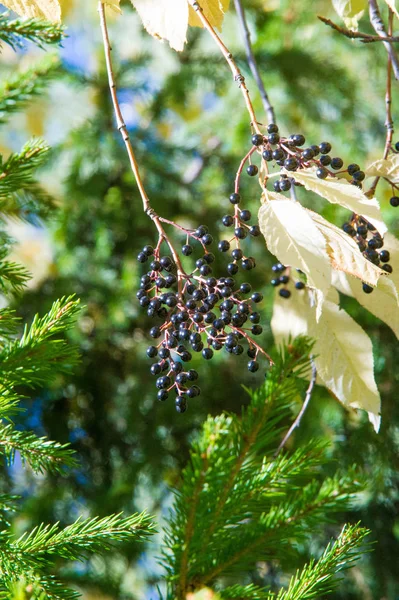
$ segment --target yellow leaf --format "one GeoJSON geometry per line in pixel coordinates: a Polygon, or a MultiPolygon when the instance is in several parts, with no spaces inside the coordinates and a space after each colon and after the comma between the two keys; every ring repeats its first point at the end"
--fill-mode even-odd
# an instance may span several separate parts
{"type": "Polygon", "coordinates": [[[122,12],[120,8],[120,0],[103,0],[103,3],[111,8],[115,11],[120,13],[122,12]]]}
{"type": "Polygon", "coordinates": [[[367,0],[332,0],[333,6],[338,15],[344,20],[346,27],[353,30],[358,30],[358,22],[363,15],[366,8],[368,4],[367,0]]]}
{"type": "Polygon", "coordinates": [[[61,8],[58,0],[2,0],[2,4],[9,9],[15,12],[22,17],[27,18],[31,18],[35,17],[44,19],[53,22],[61,22],[61,8]]]}
{"type": "Polygon", "coordinates": [[[325,238],[327,243],[327,251],[331,259],[332,265],[334,269],[341,270],[362,280],[370,285],[375,286],[380,276],[382,275],[386,276],[386,272],[366,259],[353,239],[341,229],[332,224],[317,213],[307,210],[311,217],[325,238]]]}
{"type": "Polygon", "coordinates": [[[369,199],[365,195],[359,188],[347,182],[346,180],[329,177],[323,180],[316,177],[316,169],[306,169],[295,172],[295,180],[304,185],[306,189],[314,192],[334,204],[339,204],[347,209],[364,217],[375,226],[382,236],[388,230],[382,220],[379,204],[376,199],[369,199]]]}
{"type": "MultiPolygon", "coordinates": [[[[225,12],[228,10],[230,0],[200,0],[199,4],[203,10],[203,14],[207,17],[213,27],[221,30],[225,12]]],[[[189,25],[192,26],[202,27],[202,24],[194,9],[190,5],[189,10],[189,25]]]]}
{"type": "Polygon", "coordinates": [[[396,0],[385,0],[386,3],[394,13],[397,18],[399,19],[399,16],[398,11],[396,7],[396,0]]]}
{"type": "Polygon", "coordinates": [[[309,285],[319,289],[324,293],[330,287],[331,279],[331,271],[330,262],[326,249],[326,241],[307,212],[300,203],[289,200],[284,196],[273,192],[267,192],[268,200],[263,203],[259,211],[259,224],[269,250],[285,265],[299,268],[306,274],[309,285]]]}
{"type": "Polygon", "coordinates": [[[182,51],[186,40],[186,35],[188,24],[188,5],[187,0],[131,0],[138,13],[147,32],[154,37],[163,40],[167,40],[172,48],[178,51],[182,51]]]}
{"type": "Polygon", "coordinates": [[[376,431],[379,429],[380,396],[374,378],[373,370],[374,366],[371,341],[363,329],[342,309],[332,302],[325,301],[319,323],[314,319],[309,319],[309,335],[316,340],[314,351],[316,356],[315,360],[318,374],[324,383],[345,406],[366,410],[376,431]]]}
{"type": "Polygon", "coordinates": [[[378,176],[385,177],[391,181],[392,183],[399,184],[399,154],[390,154],[386,160],[382,159],[376,161],[368,166],[365,172],[367,177],[373,176],[374,177],[378,176]]]}

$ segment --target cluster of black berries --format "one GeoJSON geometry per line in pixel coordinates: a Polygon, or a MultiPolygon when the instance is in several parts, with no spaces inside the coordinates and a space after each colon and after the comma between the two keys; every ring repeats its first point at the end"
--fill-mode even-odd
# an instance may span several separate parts
{"type": "MultiPolygon", "coordinates": [[[[389,251],[382,249],[384,245],[384,241],[381,235],[377,232],[375,227],[364,218],[353,213],[351,220],[343,224],[342,229],[355,240],[364,257],[388,273],[392,273],[392,267],[389,263],[390,257],[389,251]]],[[[374,288],[363,282],[363,291],[370,294],[374,288]]]]}
{"type": "Polygon", "coordinates": [[[287,287],[288,283],[293,279],[294,281],[294,285],[296,290],[302,290],[305,288],[305,284],[299,276],[303,275],[302,271],[299,269],[294,270],[300,275],[295,278],[292,277],[291,268],[285,266],[280,263],[277,263],[272,266],[273,276],[270,283],[274,287],[279,287],[279,295],[283,298],[287,299],[291,297],[291,293],[287,287]]]}
{"type": "MultiPolygon", "coordinates": [[[[314,145],[304,148],[306,140],[302,134],[295,134],[288,137],[280,137],[277,125],[271,123],[267,128],[267,135],[258,134],[252,135],[252,144],[260,149],[264,160],[285,168],[287,171],[294,172],[300,169],[316,166],[316,174],[318,178],[324,179],[329,175],[333,176],[339,173],[347,173],[352,177],[351,183],[361,188],[365,175],[358,165],[350,164],[345,170],[343,160],[339,157],[332,157],[330,154],[332,147],[329,142],[322,142],[318,145],[314,145]]],[[[290,190],[292,185],[296,184],[295,179],[283,174],[279,181],[274,182],[273,187],[276,192],[286,192],[290,190]]],[[[251,176],[256,175],[259,169],[254,165],[249,165],[246,172],[251,176]]]]}
{"type": "MultiPolygon", "coordinates": [[[[251,257],[245,257],[237,242],[243,238],[237,225],[233,240],[219,243],[219,249],[223,252],[230,250],[230,243],[235,239],[237,247],[230,252],[232,260],[227,266],[228,276],[216,278],[212,273],[212,267],[215,257],[208,249],[213,240],[206,226],[202,225],[195,230],[185,230],[188,238],[182,248],[182,256],[189,256],[195,251],[189,240],[195,240],[202,245],[203,255],[196,260],[194,270],[189,274],[177,273],[177,267],[170,256],[159,256],[159,250],[155,250],[150,246],[145,246],[138,256],[139,263],[151,262],[147,273],[141,277],[140,289],[137,294],[141,306],[147,309],[148,316],[162,321],[160,325],[154,325],[150,330],[150,336],[158,341],[157,345],[150,346],[147,350],[147,356],[158,360],[151,367],[151,373],[156,376],[157,396],[160,401],[165,401],[173,389],[176,394],[176,410],[183,413],[187,407],[187,398],[194,398],[200,394],[200,388],[194,383],[199,375],[194,369],[184,369],[183,365],[190,362],[193,352],[200,353],[205,360],[209,360],[223,348],[231,354],[242,355],[246,343],[249,360],[247,367],[250,372],[255,372],[259,369],[258,354],[263,351],[252,338],[261,334],[260,315],[254,307],[264,299],[261,293],[252,291],[250,283],[238,284],[232,276],[238,272],[240,264],[245,271],[255,267],[255,260],[251,257]]],[[[250,211],[240,211],[240,223],[250,220],[250,211]]]]}

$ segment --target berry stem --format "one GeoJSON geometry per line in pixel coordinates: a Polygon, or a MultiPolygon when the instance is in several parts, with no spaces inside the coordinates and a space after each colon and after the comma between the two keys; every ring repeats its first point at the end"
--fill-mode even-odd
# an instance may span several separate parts
{"type": "Polygon", "coordinates": [[[98,9],[102,34],[105,58],[109,84],[110,92],[118,129],[123,139],[129,159],[132,171],[135,177],[142,201],[144,211],[151,219],[154,223],[159,235],[157,248],[159,248],[163,240],[167,244],[177,267],[178,279],[178,293],[181,298],[182,277],[187,276],[183,268],[179,257],[161,224],[159,216],[152,208],[141,177],[138,165],[129,135],[117,97],[117,89],[112,64],[111,54],[112,48],[110,42],[104,6],[101,0],[98,3],[98,9]]]}
{"type": "Polygon", "coordinates": [[[252,75],[257,85],[261,97],[262,103],[268,119],[268,123],[276,123],[276,118],[274,108],[271,104],[261,76],[259,68],[252,48],[251,37],[247,22],[244,8],[242,4],[241,0],[234,0],[235,7],[239,23],[243,36],[247,59],[252,75]]]}
{"type": "Polygon", "coordinates": [[[245,164],[251,156],[257,149],[254,145],[241,161],[238,169],[236,174],[234,190],[235,190],[235,193],[239,193],[240,177],[244,168],[245,164]]]}
{"type": "Polygon", "coordinates": [[[267,354],[265,350],[246,333],[246,331],[241,328],[237,327],[234,327],[235,330],[243,335],[247,341],[250,346],[254,346],[257,350],[259,352],[265,356],[269,362],[270,366],[275,364],[269,354],[267,354]]]}
{"type": "Polygon", "coordinates": [[[235,81],[237,81],[244,98],[247,109],[251,119],[251,124],[257,134],[261,134],[255,112],[250,97],[248,89],[245,82],[245,78],[239,69],[231,53],[222,41],[204,14],[203,10],[197,0],[188,0],[189,3],[196,12],[205,29],[208,31],[215,41],[231,70],[235,81]]]}

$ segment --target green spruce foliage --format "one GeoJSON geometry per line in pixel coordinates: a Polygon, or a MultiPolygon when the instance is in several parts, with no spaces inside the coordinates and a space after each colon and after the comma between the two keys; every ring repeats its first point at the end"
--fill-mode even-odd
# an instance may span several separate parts
{"type": "MultiPolygon", "coordinates": [[[[61,444],[16,428],[12,419],[20,410],[23,389],[48,385],[58,374],[69,370],[78,361],[77,349],[68,345],[64,334],[73,324],[79,309],[79,302],[72,295],[54,302],[50,310],[43,316],[36,315],[30,326],[26,325],[22,333],[19,320],[15,312],[7,308],[0,309],[0,453],[8,465],[13,464],[17,452],[24,464],[36,472],[64,473],[65,468],[74,468],[79,465],[69,444],[61,444]]],[[[17,508],[18,498],[0,493],[0,598],[61,599],[68,600],[79,596],[78,592],[69,588],[52,576],[52,565],[61,558],[70,561],[82,560],[92,553],[100,553],[110,550],[114,543],[145,539],[154,529],[150,519],[145,513],[125,517],[121,514],[100,518],[80,518],[70,525],[63,528],[58,524],[40,526],[19,536],[11,529],[9,517],[17,508]]],[[[32,212],[44,214],[51,203],[35,179],[35,171],[42,165],[48,154],[49,147],[41,140],[31,140],[20,151],[0,160],[0,211],[3,224],[6,217],[25,218],[32,212]]],[[[26,102],[42,91],[54,68],[54,60],[16,75],[4,84],[0,92],[0,119],[3,123],[11,113],[24,107],[26,102]]],[[[60,43],[62,37],[62,28],[35,20],[25,21],[9,21],[6,16],[0,16],[0,39],[17,48],[24,38],[41,46],[60,43]]],[[[9,242],[3,230],[0,254],[0,284],[2,294],[19,293],[30,276],[20,265],[7,260],[9,242]]]]}

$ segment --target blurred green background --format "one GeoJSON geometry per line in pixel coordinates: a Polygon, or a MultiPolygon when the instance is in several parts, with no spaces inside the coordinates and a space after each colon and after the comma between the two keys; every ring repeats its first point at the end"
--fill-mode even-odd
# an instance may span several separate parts
{"type": "MultiPolygon", "coordinates": [[[[34,273],[32,285],[15,305],[25,321],[48,308],[55,298],[75,292],[86,307],[69,341],[80,346],[82,361],[76,372],[28,398],[18,424],[63,443],[69,440],[80,456],[80,468],[63,476],[35,476],[18,465],[6,470],[1,486],[23,496],[22,511],[13,524],[17,532],[43,521],[69,522],[80,515],[147,509],[158,516],[161,525],[170,505],[168,486],[175,484],[188,455],[188,445],[208,413],[217,414],[224,410],[238,411],[247,398],[241,384],[256,386],[265,374],[249,375],[244,357],[218,356],[213,362],[200,365],[202,394],[183,416],[176,413],[172,402],[158,403],[146,353],[150,320],[139,309],[135,296],[141,271],[135,257],[144,244],[156,242],[153,224],[141,211],[141,203],[124,149],[114,127],[95,2],[63,1],[68,35],[60,52],[61,65],[45,96],[33,103],[25,113],[15,115],[2,131],[1,151],[17,150],[29,136],[43,136],[53,147],[51,160],[40,176],[59,207],[45,223],[29,217],[24,225],[10,224],[10,231],[18,242],[15,253],[34,273]]],[[[129,1],[124,1],[122,16],[111,17],[110,28],[121,104],[153,206],[163,216],[193,226],[207,224],[216,237],[223,235],[220,219],[227,210],[237,165],[250,146],[248,118],[238,89],[213,43],[202,30],[191,29],[185,52],[178,54],[146,35],[129,1]]],[[[251,0],[245,2],[255,53],[281,129],[286,134],[303,132],[310,144],[331,141],[334,155],[363,166],[381,155],[384,144],[386,55],[383,46],[355,43],[330,30],[317,19],[317,13],[338,20],[329,0],[274,1],[251,0]]],[[[388,328],[347,297],[342,304],[368,332],[374,344],[376,375],[382,395],[382,428],[377,436],[363,414],[348,413],[319,387],[298,431],[289,443],[293,447],[314,436],[330,441],[332,458],[343,467],[356,462],[367,472],[370,484],[351,513],[340,520],[361,521],[373,530],[374,551],[348,573],[335,599],[399,599],[399,503],[398,480],[399,459],[398,354],[395,336],[388,328]]],[[[163,578],[156,561],[161,540],[160,535],[139,556],[136,548],[123,547],[109,557],[60,570],[63,576],[80,587],[86,598],[129,600],[159,597],[156,587],[163,578]]],[[[269,323],[272,310],[273,290],[269,283],[273,260],[260,237],[250,243],[259,266],[249,279],[265,295],[263,347],[274,352],[269,323]]],[[[263,111],[246,63],[237,18],[232,7],[224,22],[223,37],[244,72],[260,119],[263,111]]],[[[5,47],[0,57],[1,78],[42,58],[43,52],[28,47],[17,55],[5,47]]],[[[277,588],[287,580],[276,565],[259,565],[249,576],[256,582],[277,588]]],[[[398,211],[389,206],[390,189],[381,184],[377,194],[391,232],[399,234],[398,211]]],[[[338,225],[344,221],[346,212],[317,199],[303,200],[338,225]]],[[[338,528],[332,525],[301,548],[304,562],[311,551],[316,553],[338,528]]],[[[259,184],[248,178],[243,182],[246,207],[255,212],[259,203],[259,184]]],[[[399,116],[397,86],[394,82],[394,118],[399,116]]],[[[370,31],[365,19],[360,28],[370,31]]]]}

